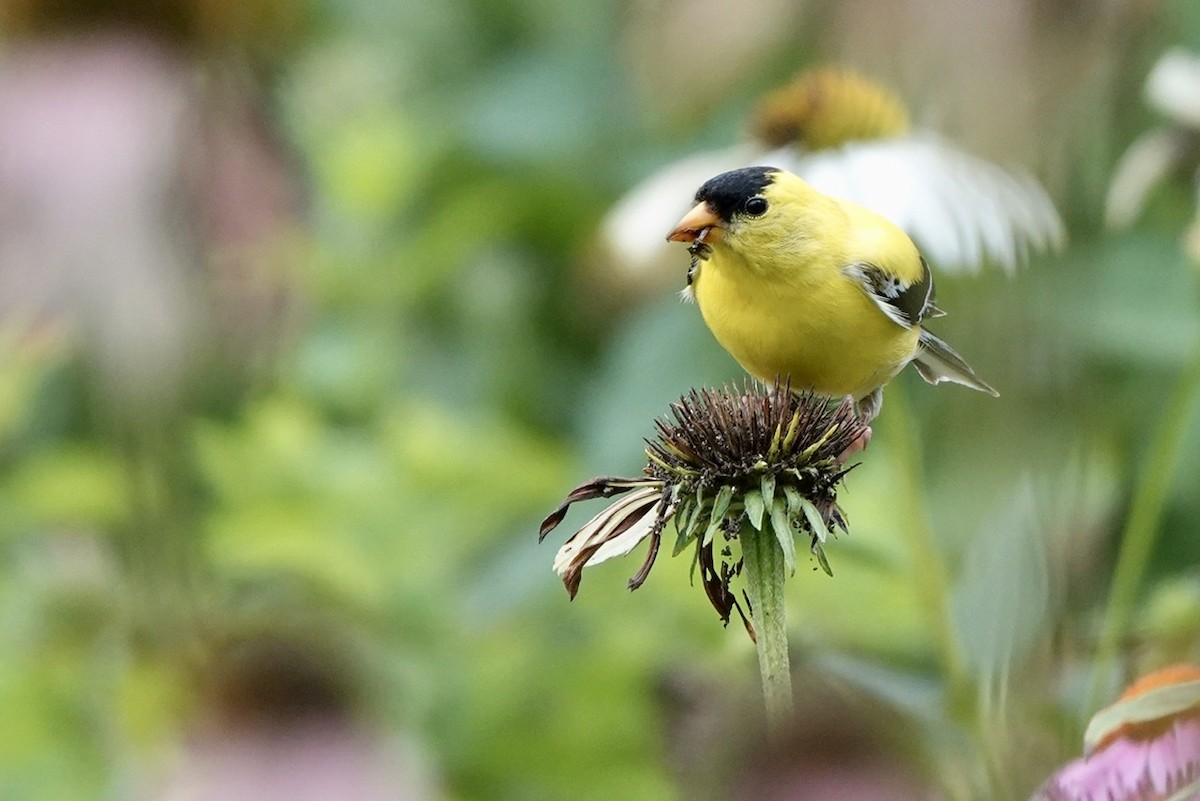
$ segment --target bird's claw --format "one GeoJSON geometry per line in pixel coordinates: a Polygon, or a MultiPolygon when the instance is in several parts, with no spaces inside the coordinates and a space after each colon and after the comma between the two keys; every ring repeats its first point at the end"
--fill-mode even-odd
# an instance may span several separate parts
{"type": "Polygon", "coordinates": [[[845,462],[859,453],[865,450],[872,437],[872,430],[870,426],[867,426],[861,435],[852,442],[838,457],[838,461],[845,462]]]}

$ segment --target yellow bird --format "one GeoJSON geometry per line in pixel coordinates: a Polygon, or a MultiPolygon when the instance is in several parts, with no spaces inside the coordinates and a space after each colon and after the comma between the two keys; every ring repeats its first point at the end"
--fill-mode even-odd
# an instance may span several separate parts
{"type": "Polygon", "coordinates": [[[883,386],[911,361],[928,383],[955,382],[995,396],[999,393],[981,379],[952,348],[921,326],[927,320],[944,314],[934,304],[933,279],[927,264],[908,235],[886,219],[861,206],[821,194],[799,177],[777,168],[759,166],[730,171],[710,179],[696,192],[696,204],[667,236],[669,241],[690,242],[693,262],[685,292],[695,298],[706,323],[720,344],[753,376],[768,382],[784,376],[795,387],[834,397],[852,396],[867,421],[879,413],[883,386]]]}

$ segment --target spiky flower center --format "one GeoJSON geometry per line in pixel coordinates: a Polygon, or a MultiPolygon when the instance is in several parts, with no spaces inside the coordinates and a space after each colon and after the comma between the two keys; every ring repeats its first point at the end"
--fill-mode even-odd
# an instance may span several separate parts
{"type": "Polygon", "coordinates": [[[742,612],[731,582],[741,574],[742,559],[737,540],[747,528],[772,533],[779,543],[789,572],[794,572],[797,557],[796,538],[801,537],[821,567],[831,573],[823,548],[830,531],[847,526],[836,500],[836,488],[849,469],[840,458],[868,429],[849,400],[838,404],[808,393],[794,393],[784,384],[771,387],[752,385],[692,391],[671,406],[671,417],[656,420],[657,437],[647,442],[648,463],[641,478],[599,478],[578,487],[542,524],[543,537],[562,521],[570,504],[581,500],[630,493],[594,517],[561,548],[554,565],[574,597],[583,567],[629,551],[644,538],[651,540],[646,562],[629,583],[634,590],[645,580],[657,554],[664,525],[673,519],[677,533],[674,555],[693,546],[695,563],[710,601],[726,623],[734,609],[742,612]]]}
{"type": "Polygon", "coordinates": [[[677,535],[674,555],[693,545],[707,594],[725,621],[738,603],[729,586],[743,565],[731,546],[746,526],[760,531],[772,530],[781,547],[790,573],[796,565],[796,537],[805,537],[810,551],[825,572],[832,574],[823,547],[831,529],[847,527],[836,501],[836,487],[848,470],[839,457],[867,428],[848,401],[838,405],[808,393],[794,393],[779,383],[773,387],[693,391],[672,406],[673,420],[657,420],[658,438],[648,442],[646,475],[662,480],[673,510],[677,535]]]}

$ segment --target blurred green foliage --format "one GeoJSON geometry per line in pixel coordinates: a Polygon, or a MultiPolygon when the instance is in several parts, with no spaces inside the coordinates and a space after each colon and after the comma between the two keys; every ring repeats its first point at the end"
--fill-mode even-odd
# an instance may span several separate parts
{"type": "MultiPolygon", "coordinates": [[[[326,0],[312,8],[317,24],[272,78],[274,116],[307,176],[311,225],[287,280],[304,307],[287,347],[255,380],[190,395],[158,425],[107,410],[82,358],[53,334],[8,321],[0,341],[0,800],[129,798],[140,775],[153,775],[195,717],[194,671],[208,638],[255,620],[319,614],[357,645],[371,724],[420,738],[450,799],[677,799],[689,768],[669,755],[686,733],[672,727],[662,682],[698,673],[716,677],[736,697],[753,678],[753,650],[736,624],[723,631],[680,560],[661,557],[647,585],[631,597],[623,588],[636,563],[620,560],[588,572],[581,597],[570,605],[549,568],[558,541],[535,545],[537,521],[583,478],[638,471],[653,418],[689,387],[741,379],[737,367],[712,341],[695,311],[671,296],[603,298],[585,279],[598,221],[613,201],[653,167],[714,141],[732,140],[749,99],[781,76],[759,63],[717,107],[659,118],[629,59],[630,3],[521,1],[404,3],[326,0]]],[[[1088,678],[1119,538],[1169,395],[1200,345],[1197,272],[1179,244],[1195,202],[1186,180],[1161,191],[1134,231],[1110,235],[1098,223],[1107,168],[1153,115],[1139,108],[1126,119],[1099,121],[1067,172],[1080,179],[1059,191],[1075,244],[1017,274],[941,281],[941,305],[953,312],[940,329],[1003,391],[1000,402],[900,378],[906,412],[884,407],[876,438],[841,498],[853,532],[829,548],[835,577],[799,570],[788,596],[798,660],[898,709],[926,734],[909,758],[929,775],[984,774],[965,791],[1022,798],[1054,764],[1077,750],[1088,678]],[[952,686],[918,590],[924,571],[901,530],[927,524],[949,569],[950,634],[962,657],[968,689],[952,686]],[[906,444],[888,413],[910,414],[920,450],[906,444]],[[913,468],[922,496],[911,516],[902,511],[913,468]],[[1005,759],[1016,775],[995,780],[1005,759]]],[[[1165,659],[1200,659],[1199,526],[1200,429],[1193,404],[1180,429],[1182,463],[1172,473],[1151,566],[1120,644],[1130,669],[1165,659]]],[[[1162,20],[1143,44],[1146,62],[1168,38],[1162,20]]],[[[1179,41],[1200,40],[1200,22],[1191,11],[1179,41]]],[[[806,52],[779,70],[800,69],[821,54],[806,52]]],[[[814,36],[803,24],[788,34],[798,43],[814,36]]]]}

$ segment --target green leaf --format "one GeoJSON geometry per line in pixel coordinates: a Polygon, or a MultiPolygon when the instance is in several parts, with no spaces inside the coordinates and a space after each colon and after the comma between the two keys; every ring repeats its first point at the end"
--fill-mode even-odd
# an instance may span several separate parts
{"type": "Polygon", "coordinates": [[[765,509],[772,509],[774,502],[776,480],[774,474],[765,474],[761,480],[761,489],[765,509]]]}
{"type": "Polygon", "coordinates": [[[869,659],[834,650],[822,649],[820,653],[813,653],[813,663],[821,669],[895,708],[903,714],[941,731],[952,725],[945,718],[946,705],[941,683],[929,674],[910,671],[877,659],[869,659]]]}
{"type": "Polygon", "coordinates": [[[214,564],[221,570],[237,575],[276,575],[297,577],[346,601],[367,606],[377,603],[386,596],[388,581],[388,564],[369,547],[340,536],[336,518],[316,504],[277,501],[243,506],[213,518],[208,540],[214,564]]]}
{"type": "Polygon", "coordinates": [[[702,546],[701,541],[697,538],[693,540],[695,543],[695,547],[693,550],[693,558],[689,570],[689,582],[694,584],[696,571],[700,561],[702,546]]]}
{"type": "Polygon", "coordinates": [[[676,528],[679,536],[677,542],[677,549],[673,555],[677,555],[687,543],[697,536],[696,528],[705,507],[702,491],[698,487],[695,499],[689,499],[685,501],[688,511],[687,518],[677,521],[676,528]]]}
{"type": "Polygon", "coordinates": [[[968,663],[982,675],[1001,677],[1038,643],[1047,624],[1051,595],[1051,575],[1045,530],[1040,523],[1032,481],[1026,478],[1008,492],[994,511],[988,515],[965,553],[953,596],[953,619],[968,663]]]}
{"type": "Polygon", "coordinates": [[[687,545],[694,535],[692,529],[699,510],[696,505],[690,498],[681,503],[675,517],[675,525],[677,533],[677,539],[671,556],[677,556],[687,545]]]}
{"type": "Polygon", "coordinates": [[[356,215],[378,221],[390,209],[396,208],[411,189],[420,166],[414,126],[403,115],[378,111],[367,120],[357,119],[332,131],[326,147],[312,151],[321,157],[314,160],[321,186],[334,202],[356,215]]]}
{"type": "Polygon", "coordinates": [[[109,454],[99,449],[77,445],[65,446],[26,456],[6,480],[10,506],[0,527],[0,531],[50,529],[63,526],[112,526],[126,519],[130,509],[127,482],[122,473],[122,465],[109,454]]]}
{"type": "Polygon", "coordinates": [[[705,533],[703,542],[706,546],[711,543],[722,524],[733,494],[733,487],[725,484],[719,490],[711,511],[708,528],[705,533]]]}
{"type": "Polygon", "coordinates": [[[789,575],[794,575],[796,566],[796,550],[794,532],[790,517],[787,513],[786,506],[782,499],[775,499],[771,509],[771,524],[783,553],[785,562],[785,567],[789,575]]]}
{"type": "Polygon", "coordinates": [[[800,504],[803,512],[817,543],[824,543],[828,537],[828,531],[826,527],[824,519],[820,512],[812,502],[806,498],[800,498],[800,504]]]}
{"type": "Polygon", "coordinates": [[[811,548],[813,554],[816,558],[820,567],[828,576],[832,577],[833,575],[831,568],[823,549],[820,543],[814,542],[811,548]]]}
{"type": "Polygon", "coordinates": [[[762,494],[756,490],[750,490],[745,493],[743,497],[743,503],[745,507],[747,519],[752,527],[757,530],[761,530],[764,514],[766,509],[762,494]]]}
{"type": "Polygon", "coordinates": [[[1120,360],[1144,369],[1149,365],[1175,365],[1192,351],[1199,333],[1194,274],[1174,234],[1159,232],[1132,232],[1106,239],[1103,245],[1074,248],[1069,261],[1044,278],[1046,290],[1029,292],[1035,313],[1052,317],[1065,340],[1082,349],[1085,356],[1111,361],[1120,360]],[[1070,297],[1054,302],[1053,297],[1068,286],[1077,286],[1070,297]],[[1080,262],[1086,264],[1087,281],[1079,284],[1080,262]],[[1128,269],[1133,264],[1144,265],[1143,269],[1128,269]]]}
{"type": "Polygon", "coordinates": [[[802,513],[803,498],[799,492],[793,486],[785,485],[784,490],[787,506],[789,516],[794,517],[802,513]]]}

